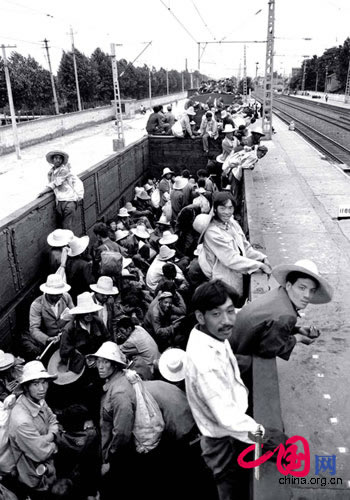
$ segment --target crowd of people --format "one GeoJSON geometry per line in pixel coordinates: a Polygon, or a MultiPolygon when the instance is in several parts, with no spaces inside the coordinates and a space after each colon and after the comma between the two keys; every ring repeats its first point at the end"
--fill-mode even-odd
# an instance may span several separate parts
{"type": "MultiPolygon", "coordinates": [[[[252,169],[268,150],[259,143],[264,132],[254,123],[254,115],[243,106],[238,113],[220,109],[221,125],[214,129],[210,124],[218,109],[204,113],[201,126],[204,149],[210,149],[210,140],[221,140],[221,154],[208,161],[208,167],[193,174],[185,168],[178,176],[169,168],[164,168],[160,179],[148,179],[143,186],[136,186],[134,199],[127,202],[111,219],[95,223],[92,237],[76,235],[72,232],[77,203],[83,196],[83,191],[67,167],[68,155],[60,150],[49,153],[46,157],[52,165],[47,190],[55,191],[60,227],[47,235],[46,278],[28,312],[29,328],[21,334],[16,355],[0,351],[0,493],[11,498],[38,500],[68,499],[161,498],[248,499],[249,495],[248,471],[238,466],[237,457],[248,445],[263,439],[267,450],[285,441],[287,437],[254,420],[250,401],[252,356],[289,358],[296,343],[312,344],[320,334],[316,328],[297,327],[298,313],[310,303],[322,304],[332,300],[332,290],[313,262],[306,259],[272,268],[267,256],[251,246],[240,225],[243,169],[252,169]],[[279,286],[253,302],[248,301],[249,277],[257,271],[274,276],[279,286]]],[[[197,114],[192,103],[187,104],[184,121],[193,133],[188,117],[197,114]]],[[[155,111],[158,126],[164,123],[159,111],[155,111]]]]}

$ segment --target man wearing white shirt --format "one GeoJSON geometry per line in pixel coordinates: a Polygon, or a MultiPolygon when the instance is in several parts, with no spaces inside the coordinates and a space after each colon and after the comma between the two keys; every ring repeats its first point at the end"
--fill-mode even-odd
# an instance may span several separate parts
{"type": "Polygon", "coordinates": [[[235,290],[218,279],[203,284],[196,289],[192,302],[198,324],[192,329],[187,346],[186,389],[188,400],[195,420],[202,435],[201,442],[203,457],[214,476],[220,500],[238,499],[243,500],[247,497],[247,470],[239,467],[237,457],[253,440],[259,433],[264,433],[264,429],[246,413],[248,406],[248,391],[241,378],[237,361],[227,340],[231,333],[236,317],[234,304],[237,298],[235,290]]]}

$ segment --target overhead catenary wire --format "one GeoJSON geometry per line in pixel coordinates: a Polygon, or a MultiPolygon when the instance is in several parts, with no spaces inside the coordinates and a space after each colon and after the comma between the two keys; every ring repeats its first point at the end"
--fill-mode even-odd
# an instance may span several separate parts
{"type": "Polygon", "coordinates": [[[163,5],[176,20],[186,32],[191,38],[195,43],[198,43],[196,39],[195,39],[191,33],[177,17],[173,12],[170,7],[167,6],[163,1],[164,0],[160,0],[163,5]]]}
{"type": "Polygon", "coordinates": [[[208,31],[215,42],[216,40],[216,38],[205,21],[199,10],[194,1],[195,0],[191,0],[194,7],[198,15],[202,21],[205,27],[208,31]]]}

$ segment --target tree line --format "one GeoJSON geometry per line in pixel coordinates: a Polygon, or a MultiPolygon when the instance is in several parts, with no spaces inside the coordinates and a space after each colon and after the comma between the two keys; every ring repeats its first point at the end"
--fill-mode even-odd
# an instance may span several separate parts
{"type": "MultiPolygon", "coordinates": [[[[325,50],[323,54],[319,57],[316,55],[309,59],[305,59],[305,90],[315,90],[317,78],[317,88],[320,92],[325,90],[325,82],[326,74],[330,75],[334,72],[339,83],[340,87],[338,91],[340,93],[345,91],[347,76],[350,58],[350,38],[348,37],[343,44],[336,47],[332,47],[325,50]]],[[[300,69],[298,74],[291,78],[290,85],[290,89],[300,89],[302,84],[303,66],[300,69]]]]}
{"type": "MultiPolygon", "coordinates": [[[[12,52],[8,58],[8,62],[15,110],[24,112],[29,111],[35,114],[54,114],[53,97],[49,71],[45,69],[31,56],[26,57],[17,52],[12,52]]],[[[110,103],[114,96],[112,70],[110,56],[97,47],[90,57],[77,50],[75,52],[79,83],[79,87],[83,108],[89,108],[110,103]]],[[[166,72],[164,68],[157,69],[146,65],[136,66],[122,58],[118,63],[119,82],[121,97],[138,99],[147,98],[149,94],[149,72],[151,72],[151,80],[152,96],[164,95],[167,91],[166,72]]],[[[63,52],[57,74],[54,78],[61,113],[78,110],[76,93],[75,78],[72,52],[63,52]]],[[[0,56],[0,109],[8,110],[8,101],[4,70],[4,61],[0,56]]],[[[176,70],[168,70],[169,93],[180,92],[182,88],[182,73],[176,70]]],[[[191,75],[187,70],[183,72],[184,90],[189,89],[191,85],[191,75]]],[[[193,75],[193,82],[207,80],[205,75],[195,71],[193,75]]]]}

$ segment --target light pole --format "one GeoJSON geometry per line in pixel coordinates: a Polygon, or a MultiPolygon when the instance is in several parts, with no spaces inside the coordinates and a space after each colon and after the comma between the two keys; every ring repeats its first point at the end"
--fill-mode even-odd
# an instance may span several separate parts
{"type": "Polygon", "coordinates": [[[328,70],[328,65],[326,65],[325,70],[325,88],[324,90],[326,94],[327,92],[327,86],[328,70]]]}
{"type": "Polygon", "coordinates": [[[304,55],[303,58],[304,58],[303,63],[303,69],[302,82],[301,91],[304,92],[305,90],[305,85],[306,67],[306,58],[310,57],[308,55],[304,55]]]}
{"type": "Polygon", "coordinates": [[[257,85],[258,70],[259,64],[259,62],[254,63],[256,64],[256,68],[255,79],[257,85]]]}

